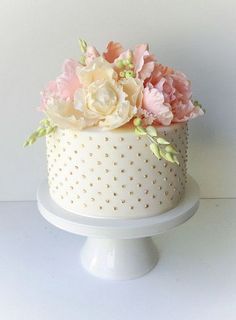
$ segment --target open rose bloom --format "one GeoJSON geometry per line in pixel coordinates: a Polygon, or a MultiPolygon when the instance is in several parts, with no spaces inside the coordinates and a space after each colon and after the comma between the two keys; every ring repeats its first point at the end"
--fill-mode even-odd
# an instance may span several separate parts
{"type": "Polygon", "coordinates": [[[191,83],[183,73],[162,65],[149,50],[148,45],[144,44],[139,45],[132,50],[127,50],[119,43],[109,42],[105,52],[100,54],[95,47],[89,46],[83,41],[81,46],[83,55],[79,61],[70,59],[65,61],[61,74],[42,91],[40,108],[55,125],[61,128],[68,128],[76,130],[82,130],[89,127],[98,127],[104,130],[112,130],[124,125],[136,117],[142,119],[144,125],[161,125],[168,126],[172,123],[188,121],[204,113],[199,104],[193,103],[192,96],[191,83]]]}

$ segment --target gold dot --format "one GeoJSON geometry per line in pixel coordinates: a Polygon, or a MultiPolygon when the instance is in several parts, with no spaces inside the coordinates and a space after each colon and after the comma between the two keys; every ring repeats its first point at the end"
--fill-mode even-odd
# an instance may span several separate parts
{"type": "Polygon", "coordinates": [[[132,206],[130,206],[130,209],[133,210],[135,208],[132,206]]]}
{"type": "Polygon", "coordinates": [[[110,188],[110,185],[108,184],[105,185],[107,186],[105,187],[110,188]]]}
{"type": "Polygon", "coordinates": [[[145,194],[148,194],[149,192],[149,190],[145,190],[145,194]]]}
{"type": "Polygon", "coordinates": [[[83,173],[82,177],[85,179],[86,177],[83,173]]]}
{"type": "Polygon", "coordinates": [[[75,188],[72,186],[69,187],[73,190],[75,188]]]}
{"type": "Polygon", "coordinates": [[[122,203],[125,203],[125,200],[121,200],[122,203]]]}
{"type": "Polygon", "coordinates": [[[113,211],[114,209],[116,212],[117,208],[118,207],[113,207],[113,211]]]}
{"type": "Polygon", "coordinates": [[[108,141],[109,140],[108,137],[105,137],[105,141],[108,141]]]}
{"type": "Polygon", "coordinates": [[[113,165],[116,166],[117,164],[117,162],[114,162],[113,165]]]}
{"type": "Polygon", "coordinates": [[[108,203],[111,201],[108,199],[104,200],[108,203]]]}
{"type": "Polygon", "coordinates": [[[167,167],[167,163],[166,162],[162,165],[165,167],[167,167]]]}
{"type": "Polygon", "coordinates": [[[132,181],[133,179],[133,177],[129,177],[129,180],[132,181]]]}
{"type": "Polygon", "coordinates": [[[129,147],[128,145],[128,149],[132,149],[132,148],[131,144],[129,147]]]}
{"type": "Polygon", "coordinates": [[[124,158],[124,154],[121,154],[121,158],[124,158]]]}
{"type": "Polygon", "coordinates": [[[156,197],[156,195],[153,195],[152,198],[155,199],[156,197]]]}
{"type": "Polygon", "coordinates": [[[86,146],[83,144],[81,144],[81,147],[84,148],[86,146]]]}
{"type": "Polygon", "coordinates": [[[96,200],[92,197],[91,200],[93,202],[96,200]]]}
{"type": "Polygon", "coordinates": [[[89,139],[91,142],[93,140],[91,136],[90,135],[89,139]]]}
{"type": "Polygon", "coordinates": [[[109,156],[106,152],[105,157],[109,157],[109,156]]]}
{"type": "Polygon", "coordinates": [[[121,136],[120,141],[124,141],[124,138],[122,137],[121,136]]]}
{"type": "Polygon", "coordinates": [[[108,173],[110,171],[107,169],[105,169],[105,172],[108,173]]]}
{"type": "Polygon", "coordinates": [[[127,185],[122,185],[122,188],[125,188],[126,186],[127,185]]]}
{"type": "Polygon", "coordinates": [[[90,171],[93,172],[95,170],[92,168],[90,168],[90,171]]]}
{"type": "Polygon", "coordinates": [[[152,184],[156,184],[156,180],[154,180],[153,179],[152,184]]]}
{"type": "Polygon", "coordinates": [[[100,145],[97,145],[97,149],[100,149],[100,145]]]}
{"type": "Polygon", "coordinates": [[[117,193],[113,193],[114,196],[117,196],[117,193]]]}
{"type": "Polygon", "coordinates": [[[102,206],[99,206],[99,209],[102,210],[102,206]]]}
{"type": "Polygon", "coordinates": [[[149,176],[146,174],[145,173],[144,178],[147,178],[149,176]]]}
{"type": "Polygon", "coordinates": [[[113,146],[114,149],[117,149],[117,146],[113,146]]]}
{"type": "Polygon", "coordinates": [[[94,155],[91,153],[89,153],[89,156],[92,157],[94,155]]]}
{"type": "Polygon", "coordinates": [[[141,202],[141,198],[138,198],[138,202],[141,202]]]}
{"type": "Polygon", "coordinates": [[[142,169],[140,168],[138,170],[140,173],[142,169]]]}
{"type": "Polygon", "coordinates": [[[121,173],[124,173],[126,171],[123,169],[121,169],[121,173]]]}
{"type": "Polygon", "coordinates": [[[162,202],[162,201],[160,201],[159,203],[161,206],[162,202]]]}
{"type": "Polygon", "coordinates": [[[148,208],[150,206],[147,204],[145,204],[145,208],[148,208]]]}
{"type": "Polygon", "coordinates": [[[103,194],[99,191],[97,192],[99,196],[100,195],[103,194]]]}
{"type": "Polygon", "coordinates": [[[93,185],[93,183],[90,183],[91,188],[93,185]]]}
{"type": "Polygon", "coordinates": [[[162,172],[160,171],[157,172],[161,175],[162,175],[162,172]]]}
{"type": "Polygon", "coordinates": [[[86,193],[87,193],[87,190],[83,189],[83,192],[86,193]]]}
{"type": "Polygon", "coordinates": [[[163,180],[166,181],[167,181],[167,177],[164,177],[163,180]]]}
{"type": "Polygon", "coordinates": [[[97,181],[98,179],[100,182],[101,178],[102,177],[97,177],[97,181]]]}
{"type": "Polygon", "coordinates": [[[135,193],[132,191],[130,191],[129,194],[132,195],[135,193]]]}
{"type": "Polygon", "coordinates": [[[140,183],[136,186],[141,187],[142,185],[140,183]]]}
{"type": "Polygon", "coordinates": [[[162,186],[159,186],[159,190],[162,190],[162,186]]]}
{"type": "Polygon", "coordinates": [[[132,161],[130,161],[130,165],[133,165],[134,162],[132,161]]]}
{"type": "Polygon", "coordinates": [[[73,200],[69,201],[72,203],[70,204],[73,204],[73,200]]]}
{"type": "Polygon", "coordinates": [[[165,191],[165,195],[167,196],[168,195],[168,191],[165,191]]]}
{"type": "Polygon", "coordinates": [[[86,203],[82,204],[85,206],[83,207],[87,207],[87,204],[86,203]]]}
{"type": "Polygon", "coordinates": [[[79,169],[79,168],[76,164],[75,169],[79,169]]]}
{"type": "Polygon", "coordinates": [[[140,157],[141,155],[141,153],[138,153],[137,156],[140,157]]]}
{"type": "Polygon", "coordinates": [[[74,153],[77,154],[79,152],[76,150],[74,150],[74,153]]]}
{"type": "Polygon", "coordinates": [[[145,163],[148,163],[150,161],[147,159],[145,159],[145,163]]]}
{"type": "Polygon", "coordinates": [[[113,180],[116,181],[117,181],[117,177],[113,177],[113,180]]]}
{"type": "Polygon", "coordinates": [[[97,165],[101,165],[101,161],[97,161],[97,165]]]}

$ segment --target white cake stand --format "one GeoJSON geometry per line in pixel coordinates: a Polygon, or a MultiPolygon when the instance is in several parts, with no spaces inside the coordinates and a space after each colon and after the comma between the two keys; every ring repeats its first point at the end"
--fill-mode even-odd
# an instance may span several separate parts
{"type": "Polygon", "coordinates": [[[158,234],[165,232],[183,223],[187,220],[192,217],[197,210],[199,205],[199,189],[197,184],[192,177],[188,176],[188,182],[186,188],[186,192],[184,197],[177,207],[161,215],[152,217],[126,220],[124,219],[91,218],[78,215],[67,211],[58,206],[50,197],[48,187],[47,181],[42,182],[38,189],[37,198],[39,210],[46,220],[58,227],[64,230],[87,237],[87,239],[81,251],[81,261],[84,268],[93,275],[102,278],[117,280],[124,280],[139,277],[150,271],[156,265],[158,258],[157,251],[151,237],[158,234]]]}

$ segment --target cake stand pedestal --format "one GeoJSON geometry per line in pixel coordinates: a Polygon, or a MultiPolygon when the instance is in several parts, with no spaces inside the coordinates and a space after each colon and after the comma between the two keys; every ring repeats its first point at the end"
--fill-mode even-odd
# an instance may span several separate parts
{"type": "Polygon", "coordinates": [[[81,251],[81,263],[86,270],[95,276],[102,278],[117,280],[125,280],[139,277],[150,271],[156,264],[158,260],[157,250],[152,240],[152,236],[165,232],[183,223],[193,216],[197,210],[199,205],[199,189],[197,184],[191,176],[188,176],[185,195],[177,207],[161,215],[146,218],[130,219],[119,219],[97,218],[86,217],[66,211],[57,205],[50,197],[47,181],[42,182],[38,189],[37,198],[38,206],[39,210],[46,220],[61,229],[87,237],[87,239],[81,251]]]}

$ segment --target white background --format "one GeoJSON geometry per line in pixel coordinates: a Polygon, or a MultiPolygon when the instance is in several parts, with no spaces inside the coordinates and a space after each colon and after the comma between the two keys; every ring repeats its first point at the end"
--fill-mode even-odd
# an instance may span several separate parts
{"type": "Polygon", "coordinates": [[[148,42],[160,61],[183,71],[192,79],[194,96],[202,102],[207,111],[206,116],[191,123],[189,171],[200,183],[202,197],[236,197],[236,170],[234,165],[236,153],[235,141],[236,137],[236,92],[235,88],[236,70],[236,2],[232,0],[180,0],[174,1],[156,0],[99,0],[69,0],[65,1],[41,0],[0,0],[0,93],[1,101],[0,124],[0,200],[28,200],[35,199],[35,191],[40,180],[46,176],[45,162],[45,146],[43,140],[29,149],[23,149],[22,144],[25,138],[37,125],[42,116],[36,109],[39,104],[39,93],[45,84],[59,73],[63,60],[68,57],[79,58],[78,37],[83,38],[100,49],[104,48],[108,40],[121,41],[126,46],[132,46],[138,43],[148,42]]]}

